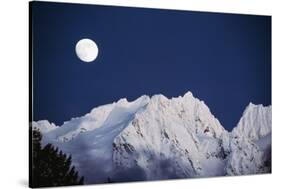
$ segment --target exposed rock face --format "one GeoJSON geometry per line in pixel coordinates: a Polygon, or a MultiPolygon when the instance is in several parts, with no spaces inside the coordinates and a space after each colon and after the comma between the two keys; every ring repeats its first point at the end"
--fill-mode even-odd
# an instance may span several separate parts
{"type": "Polygon", "coordinates": [[[204,102],[194,97],[190,91],[182,97],[168,99],[162,95],[156,95],[152,97],[143,96],[132,102],[122,99],[115,103],[97,107],[83,117],[72,119],[59,127],[46,121],[33,122],[33,126],[38,128],[43,132],[43,143],[52,143],[73,156],[73,161],[80,173],[85,176],[87,183],[98,183],[105,182],[109,179],[114,181],[151,180],[173,178],[183,178],[230,175],[240,175],[271,172],[271,106],[265,107],[258,105],[249,104],[236,128],[231,132],[226,131],[212,114],[204,102]]]}
{"type": "Polygon", "coordinates": [[[237,175],[259,173],[264,173],[271,172],[271,121],[272,117],[271,106],[265,107],[262,105],[255,105],[250,103],[244,112],[238,124],[231,133],[231,138],[229,146],[229,150],[231,153],[228,159],[227,168],[227,174],[232,175],[237,175]]]}

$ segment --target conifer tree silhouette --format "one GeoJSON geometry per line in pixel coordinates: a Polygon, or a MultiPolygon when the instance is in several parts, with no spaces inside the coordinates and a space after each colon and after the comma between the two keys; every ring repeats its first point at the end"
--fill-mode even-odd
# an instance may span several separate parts
{"type": "Polygon", "coordinates": [[[40,187],[57,186],[78,185],[82,185],[84,182],[84,177],[80,177],[74,166],[71,165],[72,161],[71,155],[68,156],[56,147],[56,149],[52,144],[48,144],[42,148],[41,144],[42,136],[38,129],[32,129],[32,176],[31,187],[40,187]]]}

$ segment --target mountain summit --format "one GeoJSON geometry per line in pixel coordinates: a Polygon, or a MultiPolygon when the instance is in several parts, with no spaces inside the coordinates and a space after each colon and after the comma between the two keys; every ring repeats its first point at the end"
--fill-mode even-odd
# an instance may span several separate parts
{"type": "Polygon", "coordinates": [[[121,99],[117,102],[97,107],[83,117],[74,118],[59,127],[45,120],[33,122],[32,126],[42,130],[44,144],[51,143],[67,153],[72,154],[74,165],[85,178],[85,183],[103,183],[109,180],[116,181],[155,180],[173,178],[188,178],[214,176],[266,173],[271,171],[271,106],[266,107],[259,105],[250,104],[246,109],[236,128],[232,132],[228,132],[212,114],[206,104],[193,96],[191,92],[187,92],[184,96],[169,99],[160,94],[149,97],[144,95],[132,102],[128,102],[127,99],[121,99]]]}

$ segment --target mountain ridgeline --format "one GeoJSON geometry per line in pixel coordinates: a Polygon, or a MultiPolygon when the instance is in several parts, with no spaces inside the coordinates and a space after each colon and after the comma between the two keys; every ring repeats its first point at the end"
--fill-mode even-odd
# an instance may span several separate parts
{"type": "Polygon", "coordinates": [[[132,181],[204,177],[215,176],[271,173],[271,106],[255,105],[251,103],[246,108],[237,126],[230,132],[226,131],[220,123],[212,114],[204,102],[194,97],[190,91],[183,96],[169,99],[162,95],[155,95],[151,97],[143,96],[132,102],[122,99],[116,102],[95,108],[89,113],[82,117],[74,118],[60,126],[55,125],[46,120],[37,121],[32,123],[33,127],[39,129],[43,135],[42,144],[50,143],[57,147],[67,154],[71,154],[73,164],[81,175],[85,177],[84,183],[98,183],[132,181]]]}

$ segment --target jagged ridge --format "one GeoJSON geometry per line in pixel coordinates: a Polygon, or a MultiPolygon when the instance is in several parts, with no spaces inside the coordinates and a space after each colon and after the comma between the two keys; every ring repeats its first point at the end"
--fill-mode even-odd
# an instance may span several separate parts
{"type": "Polygon", "coordinates": [[[152,97],[143,96],[132,102],[122,99],[115,103],[94,108],[90,113],[82,117],[72,119],[59,127],[46,121],[33,122],[33,126],[42,130],[44,143],[52,143],[73,156],[73,161],[80,173],[84,175],[87,183],[95,183],[106,182],[108,178],[115,181],[148,180],[175,178],[200,177],[226,175],[237,175],[270,172],[271,128],[271,106],[267,107],[250,104],[246,109],[237,127],[231,132],[227,132],[213,115],[203,101],[193,97],[192,93],[188,92],[182,97],[169,99],[162,95],[156,95],[152,97]]]}

